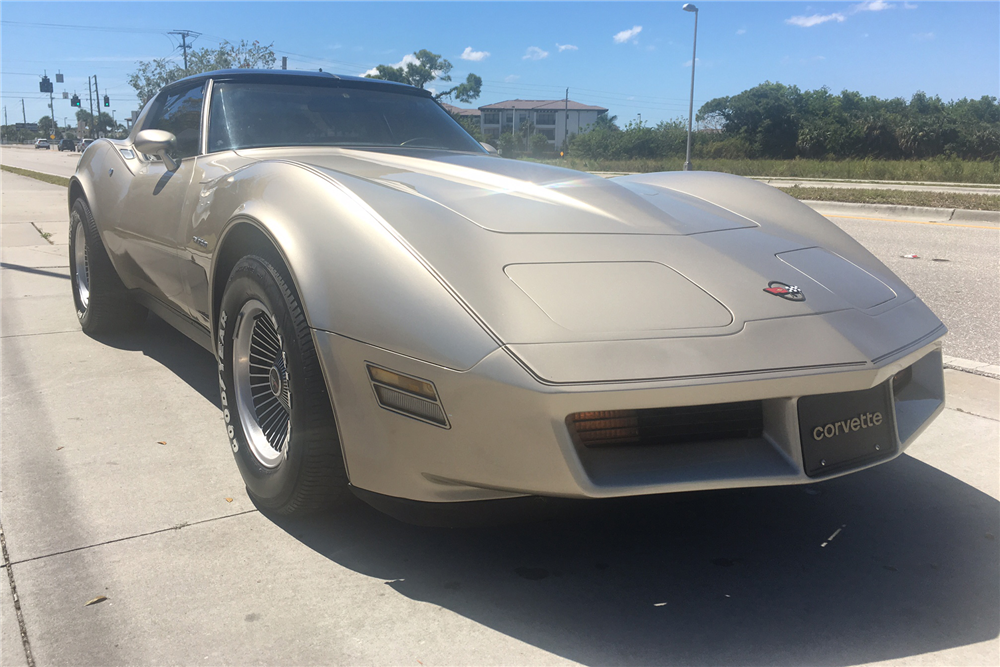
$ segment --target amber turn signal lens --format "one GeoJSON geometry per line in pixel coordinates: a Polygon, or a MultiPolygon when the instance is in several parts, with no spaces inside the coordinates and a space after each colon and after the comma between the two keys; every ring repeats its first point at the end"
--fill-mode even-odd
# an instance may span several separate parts
{"type": "Polygon", "coordinates": [[[367,365],[368,371],[372,380],[433,401],[437,401],[437,395],[433,385],[428,382],[371,365],[367,365]]]}

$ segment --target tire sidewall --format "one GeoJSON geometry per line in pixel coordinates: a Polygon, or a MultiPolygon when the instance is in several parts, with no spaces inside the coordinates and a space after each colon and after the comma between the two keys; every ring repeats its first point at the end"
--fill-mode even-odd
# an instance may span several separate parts
{"type": "Polygon", "coordinates": [[[240,260],[234,268],[222,298],[215,343],[224,420],[230,447],[251,497],[265,509],[282,507],[293,494],[305,456],[302,448],[296,446],[305,428],[303,410],[296,410],[296,399],[304,395],[301,373],[303,366],[302,357],[287,304],[269,263],[259,257],[247,257],[240,260]],[[270,311],[276,320],[288,361],[289,383],[292,398],[291,433],[284,450],[286,454],[275,467],[266,467],[259,461],[248,444],[240,418],[234,378],[234,335],[242,308],[249,300],[258,300],[270,311]]]}
{"type": "MultiPolygon", "coordinates": [[[[90,327],[92,310],[89,306],[93,303],[94,287],[94,271],[90,270],[89,280],[90,300],[86,309],[83,305],[80,297],[77,276],[76,249],[76,229],[82,225],[89,251],[93,256],[94,248],[93,238],[96,234],[96,224],[93,224],[93,217],[86,203],[81,199],[77,199],[72,206],[70,217],[69,240],[69,256],[70,274],[75,310],[79,321],[86,332],[90,327]]],[[[92,269],[94,262],[90,261],[92,269]]]]}

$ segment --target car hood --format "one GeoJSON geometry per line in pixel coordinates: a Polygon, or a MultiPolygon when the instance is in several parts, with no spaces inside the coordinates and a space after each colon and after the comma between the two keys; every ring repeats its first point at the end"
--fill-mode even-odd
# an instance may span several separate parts
{"type": "Polygon", "coordinates": [[[340,149],[334,151],[284,151],[287,156],[324,170],[336,177],[357,177],[427,199],[447,208],[486,230],[503,233],[571,233],[680,235],[756,226],[752,221],[696,197],[675,193],[666,196],[662,189],[639,183],[619,183],[583,172],[484,155],[411,149],[404,152],[340,149]]]}
{"type": "MultiPolygon", "coordinates": [[[[746,179],[704,173],[611,179],[554,167],[487,156],[431,151],[302,150],[271,154],[255,150],[253,157],[290,160],[311,168],[357,198],[457,296],[489,331],[533,368],[532,351],[553,344],[720,338],[745,333],[750,322],[784,320],[783,332],[794,338],[796,329],[813,338],[817,329],[836,330],[834,324],[807,324],[806,318],[845,311],[857,312],[872,320],[915,297],[910,290],[866,250],[811,210],[765,185],[763,195],[778,197],[773,221],[768,210],[744,216],[738,206],[714,204],[704,192],[684,185],[718,182],[714,192],[737,186],[746,179]],[[799,288],[802,297],[764,291],[781,285],[799,288]],[[778,217],[803,219],[801,229],[778,217]]],[[[923,334],[941,324],[922,311],[915,329],[923,334]]],[[[852,362],[878,355],[878,344],[861,353],[850,345],[852,362]]],[[[850,330],[836,331],[837,338],[851,340],[850,330]]],[[[863,334],[877,342],[878,332],[863,334]]]]}

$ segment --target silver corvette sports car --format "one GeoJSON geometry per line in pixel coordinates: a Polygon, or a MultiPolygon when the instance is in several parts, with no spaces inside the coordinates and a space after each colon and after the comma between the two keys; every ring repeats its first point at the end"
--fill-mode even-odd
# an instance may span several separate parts
{"type": "Polygon", "coordinates": [[[261,508],[291,514],[329,505],[351,488],[371,502],[447,503],[532,496],[592,498],[706,489],[805,483],[866,468],[899,455],[943,408],[942,323],[890,270],[825,218],[778,190],[747,179],[715,173],[653,173],[611,179],[498,157],[472,139],[425,91],[394,83],[326,74],[239,70],[201,74],[168,85],[144,108],[127,140],[99,140],[86,150],[69,187],[71,276],[76,306],[85,333],[134,326],[150,310],[216,354],[226,435],[250,495],[261,508]]]}

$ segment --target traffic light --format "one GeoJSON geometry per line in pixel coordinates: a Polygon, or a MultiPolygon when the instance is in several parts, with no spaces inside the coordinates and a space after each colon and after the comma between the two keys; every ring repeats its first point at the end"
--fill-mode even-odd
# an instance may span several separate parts
{"type": "Polygon", "coordinates": [[[45,93],[53,93],[53,85],[51,81],[47,76],[43,76],[39,84],[39,88],[40,92],[45,93]]]}
{"type": "Polygon", "coordinates": [[[108,95],[105,95],[103,99],[105,108],[110,106],[110,99],[108,95]]]}
{"type": "Polygon", "coordinates": [[[73,97],[71,99],[71,106],[77,107],[81,107],[81,101],[80,97],[76,94],[74,93],[73,97]]]}

